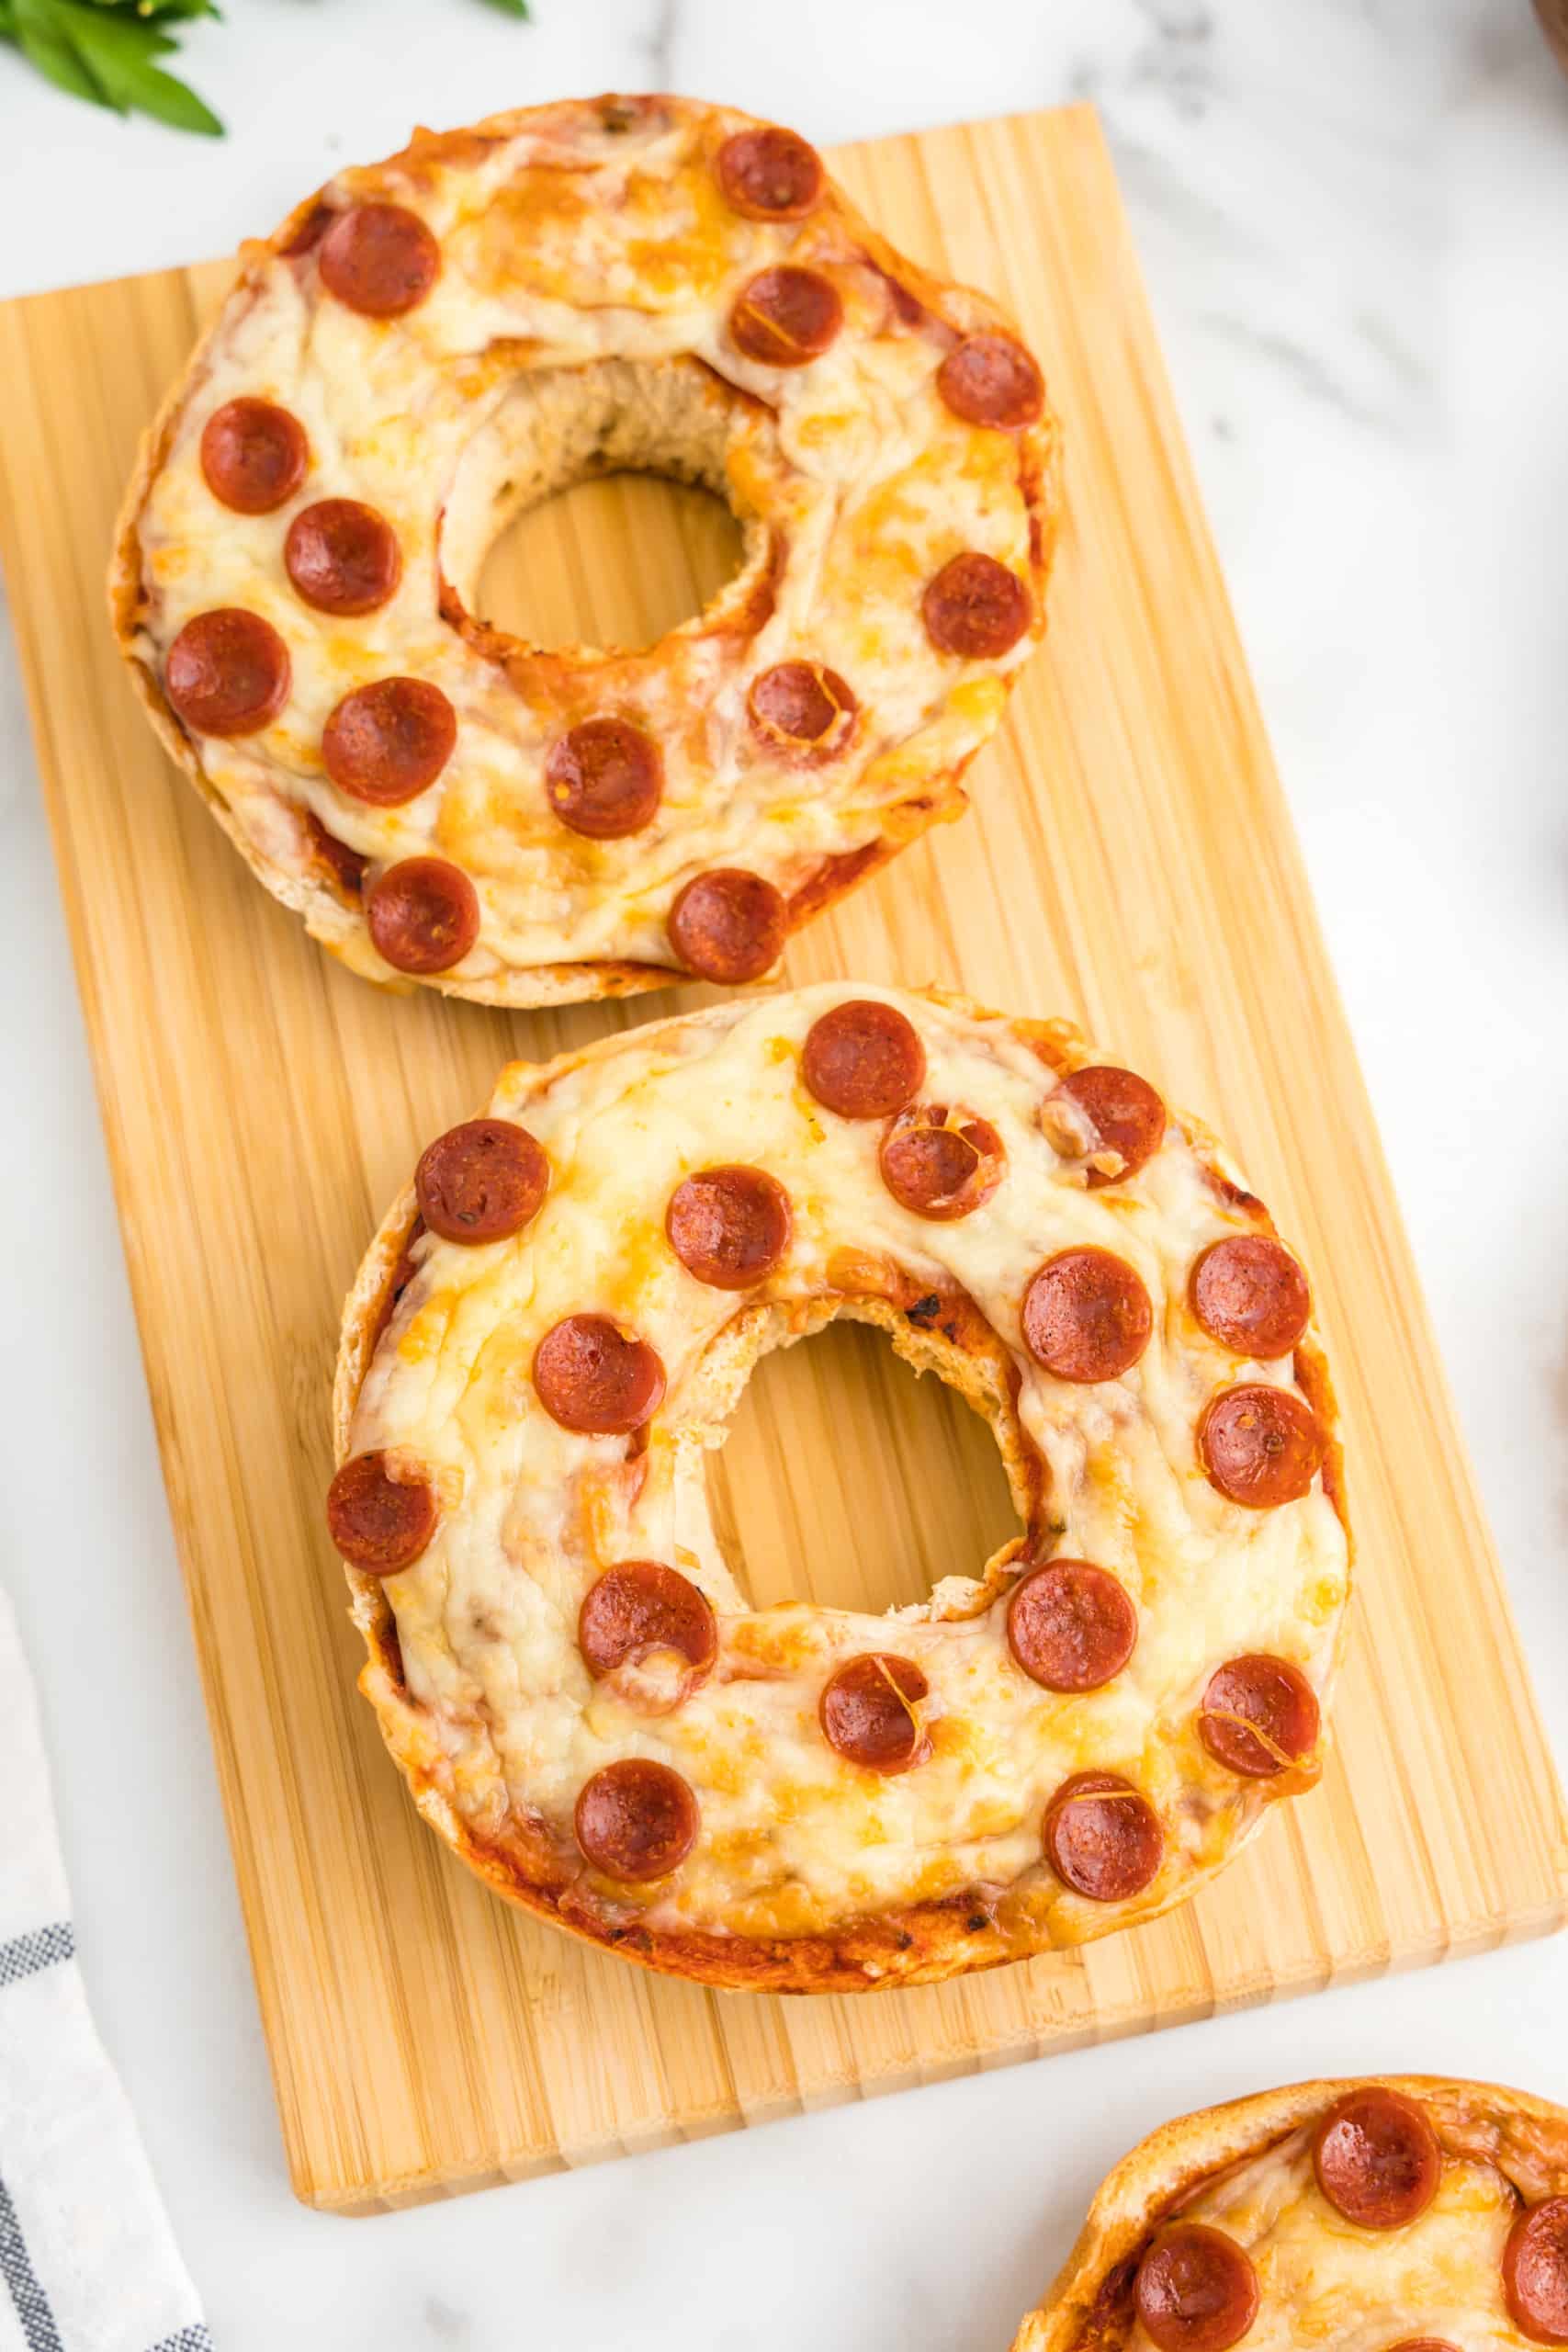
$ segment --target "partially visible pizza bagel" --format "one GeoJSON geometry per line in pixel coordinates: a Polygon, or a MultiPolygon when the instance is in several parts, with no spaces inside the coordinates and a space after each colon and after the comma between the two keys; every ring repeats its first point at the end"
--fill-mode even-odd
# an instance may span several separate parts
{"type": "Polygon", "coordinates": [[[1568,2343],[1568,2111],[1523,2092],[1432,2075],[1398,2076],[1305,2082],[1181,2118],[1156,2131],[1114,2168],[1097,2193],[1078,2241],[1044,2303],[1023,2322],[1012,2352],[1292,2352],[1317,2345],[1336,2352],[1463,2352],[1568,2343]]]}
{"type": "Polygon", "coordinates": [[[1010,684],[1040,633],[1057,507],[1055,428],[1039,368],[994,304],[906,262],[856,213],[805,140],[727,108],[643,96],[549,104],[413,141],[384,164],[344,171],[244,254],[241,277],[146,440],[123,514],[110,584],[117,634],[156,729],[262,880],[354,969],[493,1003],[530,1005],[645,989],[690,975],[733,985],[765,974],[795,928],[964,802],[960,776],[998,721],[1010,684]],[[476,603],[485,553],[517,512],[583,477],[629,467],[704,484],[728,502],[744,529],[741,570],[700,615],[646,650],[528,645],[491,625],[476,603]]]}
{"type": "Polygon", "coordinates": [[[1279,1800],[1316,1780],[1350,1576],[1335,1413],[1305,1273],[1210,1136],[1138,1075],[1094,1057],[1066,1025],[1012,1020],[939,994],[834,984],[722,1004],[502,1075],[487,1111],[432,1141],[369,1251],[344,1314],[329,1519],[370,1656],[361,1682],[425,1818],[502,1894],[652,1966],[712,1983],[811,1992],[925,1981],[1096,1937],[1168,1909],[1220,1870],[1279,1800]],[[715,1542],[702,1471],[756,1359],[843,1315],[879,1325],[903,1357],[953,1385],[992,1424],[1023,1529],[989,1561],[955,1560],[926,1602],[883,1616],[800,1604],[753,1609],[715,1542]]]}

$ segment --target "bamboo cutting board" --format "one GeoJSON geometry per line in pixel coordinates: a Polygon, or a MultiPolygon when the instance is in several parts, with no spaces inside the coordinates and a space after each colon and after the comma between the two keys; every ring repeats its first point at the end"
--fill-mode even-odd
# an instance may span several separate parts
{"type": "MultiPolygon", "coordinates": [[[[842,177],[886,233],[931,266],[994,290],[1019,314],[1043,362],[1068,435],[1069,514],[1045,651],[1027,673],[1004,738],[977,764],[974,808],[792,945],[789,977],[939,981],[1010,1010],[1068,1014],[1230,1139],[1315,1272],[1348,1422],[1360,1581],[1333,1761],[1322,1789],[1280,1813],[1237,1866],[1176,1916],[1088,1949],[942,1987],[786,2003],[658,1980],[519,1917],[468,1878],[416,1819],[358,1698],[343,1581],[321,1522],[330,1466],[326,1400],[340,1296],[384,1204],[420,1146],[485,1099],[502,1059],[547,1055],[680,1000],[555,1017],[397,1000],[352,978],[313,946],[246,871],[157,749],[123,678],[104,617],[102,582],[117,503],[138,435],[227,278],[227,267],[169,273],[13,303],[0,310],[1,530],[293,2182],[329,2208],[391,2204],[788,2113],[1485,1946],[1560,1925],[1568,1884],[1563,1810],[1170,401],[1110,165],[1094,117],[1085,109],[892,140],[841,153],[842,177]]],[[[716,1516],[757,1598],[802,1593],[876,1608],[969,1564],[1013,1530],[989,1436],[931,1382],[918,1385],[878,1337],[834,1329],[759,1372],[716,1473],[716,1516]]],[[[684,613],[724,575],[730,527],[696,497],[641,482],[596,484],[527,518],[497,555],[490,605],[536,636],[642,641],[684,613]]]]}

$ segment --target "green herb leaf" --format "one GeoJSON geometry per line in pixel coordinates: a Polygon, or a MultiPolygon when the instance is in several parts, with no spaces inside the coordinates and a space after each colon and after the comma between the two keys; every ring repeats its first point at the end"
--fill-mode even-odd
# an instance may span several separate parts
{"type": "MultiPolygon", "coordinates": [[[[172,37],[137,9],[116,5],[116,0],[4,0],[0,36],[13,40],[31,63],[53,84],[69,94],[126,113],[137,109],[179,130],[221,136],[222,125],[197,95],[152,62],[176,48],[172,37]]],[[[186,16],[208,12],[208,0],[170,0],[163,14],[186,16]]]]}
{"type": "Polygon", "coordinates": [[[69,95],[108,107],[112,102],[83,66],[68,41],[28,23],[17,23],[15,38],[24,56],[51,82],[69,95]]]}
{"type": "Polygon", "coordinates": [[[105,107],[110,104],[107,96],[80,59],[69,40],[53,23],[51,0],[13,0],[5,30],[40,74],[68,94],[105,107]]]}
{"type": "Polygon", "coordinates": [[[220,10],[209,0],[89,0],[89,4],[107,13],[116,12],[143,20],[175,21],[207,17],[220,19],[220,10]]]}
{"type": "Polygon", "coordinates": [[[152,63],[154,57],[173,51],[175,43],[152,24],[122,12],[107,10],[87,0],[51,0],[57,19],[69,19],[71,37],[80,57],[107,92],[111,103],[127,111],[135,108],[182,130],[222,136],[222,124],[192,90],[152,63]]]}
{"type": "MultiPolygon", "coordinates": [[[[217,0],[0,0],[0,41],[16,45],[39,73],[67,94],[123,114],[138,110],[181,130],[222,136],[223,125],[195,92],[152,62],[177,48],[167,28],[201,17],[222,18],[217,0]]],[[[487,5],[521,21],[530,21],[529,0],[487,0],[487,5]]]]}
{"type": "Polygon", "coordinates": [[[57,21],[61,22],[85,59],[96,70],[100,60],[106,61],[111,73],[119,62],[130,66],[152,57],[174,53],[177,46],[174,40],[152,25],[130,17],[123,19],[97,14],[91,5],[79,6],[79,0],[51,0],[57,21]]]}

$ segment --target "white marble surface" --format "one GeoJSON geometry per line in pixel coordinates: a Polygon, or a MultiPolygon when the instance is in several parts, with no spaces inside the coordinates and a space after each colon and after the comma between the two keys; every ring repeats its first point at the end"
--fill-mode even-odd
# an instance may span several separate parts
{"type": "MultiPolygon", "coordinates": [[[[412,117],[457,123],[498,104],[610,85],[681,87],[774,114],[825,140],[1089,95],[1104,109],[1229,576],[1549,1720],[1568,1760],[1568,824],[1562,785],[1568,729],[1568,450],[1561,225],[1568,201],[1568,96],[1514,0],[538,0],[529,32],[469,0],[231,0],[228,23],[190,39],[191,74],[236,129],[219,148],[95,116],[48,93],[0,51],[0,150],[9,185],[0,293],[221,252],[339,163],[396,144],[412,117]]],[[[13,980],[0,1035],[0,1187],[10,1237],[0,1572],[17,1599],[54,1750],[85,1967],[224,2352],[581,2346],[761,2352],[998,2352],[1066,2247],[1090,2185],[1134,2136],[1179,2109],[1303,2073],[1408,2064],[1516,2078],[1568,2101],[1568,1944],[1554,1943],[355,2226],[303,2212],[287,2188],[51,864],[10,658],[0,663],[0,920],[13,980]]]]}

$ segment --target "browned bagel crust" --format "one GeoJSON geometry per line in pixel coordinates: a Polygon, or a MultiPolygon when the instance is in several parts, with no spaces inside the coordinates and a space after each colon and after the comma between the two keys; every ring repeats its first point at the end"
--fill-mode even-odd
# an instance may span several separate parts
{"type": "Polygon", "coordinates": [[[1096,2193],[1073,2249],[1040,2306],[1024,2318],[1010,2352],[1092,2352],[1124,2324],[1137,2260],[1159,2224],[1212,2177],[1266,2151],[1320,2117],[1346,2094],[1372,2083],[1421,2101],[1447,2154],[1493,2162],[1529,2201],[1568,2189],[1568,2112],[1529,2093],[1434,2075],[1311,2079],[1173,2119],[1148,2135],[1111,2171],[1096,2193]]]}
{"type": "MultiPolygon", "coordinates": [[[[403,1687],[395,1621],[382,1582],[344,1564],[354,1620],[366,1642],[368,1660],[358,1679],[421,1814],[458,1856],[501,1897],[652,1970],[715,1986],[781,1993],[849,1993],[933,1983],[1032,1956],[1038,1943],[998,1918],[985,1901],[964,1898],[922,1904],[856,1922],[834,1935],[776,1939],[711,1935],[610,1924],[574,1909],[569,1890],[552,1883],[547,1847],[519,1835],[503,1847],[480,1841],[434,1781],[419,1733],[419,1710],[403,1687]]],[[[412,1183],[395,1201],[363,1261],[344,1308],[333,1403],[334,1463],[348,1458],[353,1416],[417,1214],[412,1183]]],[[[984,1318],[960,1295],[944,1301],[941,1319],[951,1346],[936,1351],[906,1315],[914,1296],[882,1304],[856,1298],[854,1313],[886,1329],[897,1352],[921,1370],[935,1369],[988,1419],[1000,1351],[984,1318]],[[972,1381],[954,1383],[951,1348],[955,1345],[975,1367],[972,1381]]],[[[1294,1358],[1294,1372],[1328,1436],[1322,1482],[1349,1542],[1337,1410],[1327,1362],[1311,1331],[1294,1358]]],[[[1201,1122],[1173,1110],[1171,1118],[1202,1156],[1215,1192],[1230,1204],[1247,1206],[1259,1232],[1276,1232],[1268,1212],[1227,1173],[1222,1147],[1201,1122]]],[[[1301,1783],[1287,1773],[1246,1784],[1239,1795],[1242,1825],[1203,1879],[1216,1874],[1262,1826],[1270,1802],[1296,1792],[1301,1783]]],[[[1098,1059],[1069,1023],[1014,1021],[1047,1069],[1060,1074],[1098,1059]]],[[[1171,1895],[1118,1905],[1118,1928],[1158,1917],[1195,1891],[1190,1881],[1171,1895]]],[[[537,1068],[540,1084],[625,1044],[620,1033],[537,1068]]],[[[1036,1465],[1003,1442],[1004,1460],[1014,1488],[1037,1475],[1036,1465]]],[[[909,991],[982,1018],[987,1010],[955,991],[909,991]]],[[[1336,1667],[1343,1650],[1346,1612],[1341,1615],[1336,1667]]]]}

